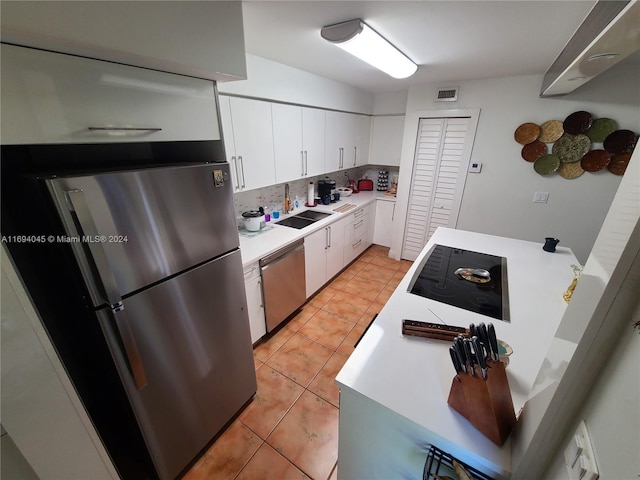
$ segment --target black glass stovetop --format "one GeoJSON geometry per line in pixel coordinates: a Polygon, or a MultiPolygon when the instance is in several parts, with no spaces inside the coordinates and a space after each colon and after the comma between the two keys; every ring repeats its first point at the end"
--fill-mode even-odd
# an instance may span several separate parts
{"type": "Polygon", "coordinates": [[[408,292],[427,298],[493,318],[509,322],[508,294],[506,268],[506,258],[457,248],[439,245],[435,245],[427,255],[424,263],[417,276],[410,285],[408,292]],[[484,277],[478,277],[467,275],[460,275],[460,268],[483,272],[484,277]]]}

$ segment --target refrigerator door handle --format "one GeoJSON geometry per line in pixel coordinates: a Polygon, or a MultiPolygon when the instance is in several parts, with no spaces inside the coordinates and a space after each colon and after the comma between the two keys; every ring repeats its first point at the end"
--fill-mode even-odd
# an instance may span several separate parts
{"type": "Polygon", "coordinates": [[[127,313],[123,308],[119,310],[113,310],[116,326],[124,348],[124,353],[136,387],[139,391],[148,385],[148,383],[141,357],[129,320],[127,313]]]}
{"type": "Polygon", "coordinates": [[[97,290],[102,290],[102,294],[112,310],[116,311],[124,309],[116,280],[107,259],[99,234],[82,190],[77,189],[65,191],[65,195],[70,210],[75,213],[80,229],[79,234],[83,236],[83,243],[88,246],[93,261],[100,277],[102,286],[96,285],[97,290]]]}

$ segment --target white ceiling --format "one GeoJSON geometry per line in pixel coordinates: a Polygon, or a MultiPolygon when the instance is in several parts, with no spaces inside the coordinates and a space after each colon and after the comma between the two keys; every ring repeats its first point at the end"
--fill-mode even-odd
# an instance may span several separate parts
{"type": "Polygon", "coordinates": [[[562,0],[552,1],[530,0],[490,1],[425,0],[418,1],[243,1],[246,52],[266,58],[373,92],[384,92],[408,89],[409,85],[433,82],[449,85],[462,80],[545,73],[592,8],[596,0],[562,0]],[[360,17],[395,45],[420,66],[418,70],[410,79],[395,80],[320,38],[320,27],[360,17]]]}

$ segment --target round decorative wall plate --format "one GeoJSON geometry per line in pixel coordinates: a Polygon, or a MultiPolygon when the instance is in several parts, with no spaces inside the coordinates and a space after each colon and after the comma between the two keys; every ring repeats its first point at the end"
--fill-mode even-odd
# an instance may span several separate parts
{"type": "Polygon", "coordinates": [[[604,149],[611,154],[616,154],[628,152],[632,152],[636,144],[637,140],[635,133],[629,130],[617,130],[608,135],[603,142],[604,149]]]}
{"type": "Polygon", "coordinates": [[[616,175],[624,175],[632,154],[633,153],[628,152],[617,154],[613,155],[607,167],[610,172],[616,175]]]}
{"type": "Polygon", "coordinates": [[[563,125],[564,131],[569,134],[574,135],[585,133],[591,126],[593,121],[593,117],[589,112],[583,111],[579,111],[571,114],[564,120],[563,125]]]}
{"type": "Polygon", "coordinates": [[[537,124],[528,122],[521,125],[515,130],[514,135],[515,141],[523,145],[529,144],[537,139],[540,134],[540,128],[537,124]]]}
{"type": "Polygon", "coordinates": [[[557,155],[551,154],[546,154],[541,156],[535,161],[533,166],[535,171],[539,174],[545,176],[550,175],[557,171],[560,165],[560,160],[557,155]]]}
{"type": "Polygon", "coordinates": [[[605,138],[612,133],[617,129],[617,122],[609,118],[599,118],[594,120],[592,125],[586,133],[586,135],[590,138],[591,142],[596,143],[600,143],[604,142],[605,138]]]}
{"type": "Polygon", "coordinates": [[[542,155],[547,153],[547,145],[539,140],[536,140],[524,146],[522,149],[521,155],[523,159],[529,162],[533,162],[542,155]]]}
{"type": "Polygon", "coordinates": [[[582,175],[586,171],[582,167],[580,162],[573,162],[569,163],[561,163],[561,164],[557,171],[560,176],[566,179],[572,179],[577,178],[582,175]]]}
{"type": "Polygon", "coordinates": [[[538,140],[547,143],[552,143],[559,139],[563,135],[564,131],[562,122],[558,120],[549,120],[540,125],[540,129],[541,131],[538,140]]]}
{"type": "Polygon", "coordinates": [[[590,172],[597,172],[604,169],[609,163],[611,157],[609,153],[604,150],[592,150],[585,154],[582,158],[580,162],[581,166],[585,171],[590,172]]]}
{"type": "Polygon", "coordinates": [[[582,134],[576,135],[572,135],[565,133],[562,137],[555,142],[552,148],[552,153],[558,156],[561,162],[566,163],[579,161],[589,150],[591,145],[590,138],[582,134]]]}

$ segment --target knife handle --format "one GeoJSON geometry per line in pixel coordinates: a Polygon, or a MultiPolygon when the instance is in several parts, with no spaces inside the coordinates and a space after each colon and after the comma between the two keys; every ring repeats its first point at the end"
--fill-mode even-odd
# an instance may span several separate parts
{"type": "Polygon", "coordinates": [[[467,361],[464,348],[464,337],[460,334],[454,341],[454,347],[460,359],[463,371],[466,373],[467,371],[467,361]]]}
{"type": "Polygon", "coordinates": [[[456,371],[456,374],[459,374],[462,370],[462,366],[459,358],[455,348],[453,346],[449,349],[452,362],[456,371]]]}
{"type": "Polygon", "coordinates": [[[483,349],[480,340],[478,336],[474,336],[471,340],[474,348],[477,361],[480,368],[483,380],[487,378],[487,368],[483,349]]]}
{"type": "Polygon", "coordinates": [[[472,376],[475,376],[474,363],[473,354],[471,344],[471,340],[467,338],[465,338],[463,342],[465,355],[469,368],[470,372],[472,376]]]}
{"type": "Polygon", "coordinates": [[[498,343],[494,325],[490,323],[488,326],[488,335],[490,347],[493,352],[493,360],[498,361],[500,360],[498,343]]]}

